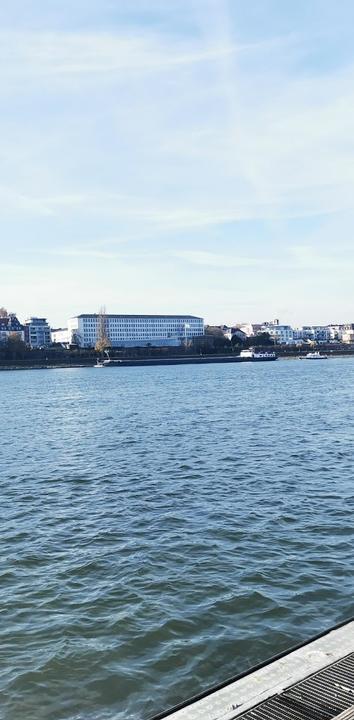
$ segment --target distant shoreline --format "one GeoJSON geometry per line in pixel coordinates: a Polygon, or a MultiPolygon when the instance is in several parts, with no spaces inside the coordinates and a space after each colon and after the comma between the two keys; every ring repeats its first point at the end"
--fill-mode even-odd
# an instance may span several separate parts
{"type": "MultiPolygon", "coordinates": [[[[253,362],[270,362],[266,360],[252,361],[238,356],[222,355],[214,355],[212,356],[193,356],[181,357],[159,358],[126,359],[113,363],[112,367],[145,367],[164,366],[218,364],[227,364],[236,363],[241,364],[253,362]]],[[[80,363],[69,363],[45,364],[41,363],[28,365],[8,364],[0,367],[0,371],[39,370],[77,369],[90,368],[94,368],[94,361],[90,360],[90,362],[80,363]]],[[[354,357],[354,351],[341,352],[337,351],[328,355],[328,359],[354,357]]],[[[278,360],[298,360],[306,356],[293,353],[280,354],[278,356],[278,360]]]]}

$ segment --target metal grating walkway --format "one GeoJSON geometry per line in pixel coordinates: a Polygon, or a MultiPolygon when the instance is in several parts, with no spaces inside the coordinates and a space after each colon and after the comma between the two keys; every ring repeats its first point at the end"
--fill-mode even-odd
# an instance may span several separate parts
{"type": "Polygon", "coordinates": [[[354,651],[342,659],[289,688],[282,693],[271,697],[252,709],[238,715],[239,720],[331,720],[343,718],[354,718],[353,708],[354,704],[354,651]]]}
{"type": "Polygon", "coordinates": [[[160,713],[149,720],[354,720],[354,618],[323,632],[316,637],[249,670],[174,707],[160,713]]]}

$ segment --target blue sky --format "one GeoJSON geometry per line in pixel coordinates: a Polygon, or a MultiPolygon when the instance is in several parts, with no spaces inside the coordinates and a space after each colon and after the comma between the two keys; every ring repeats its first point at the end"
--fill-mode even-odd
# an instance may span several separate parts
{"type": "Polygon", "coordinates": [[[104,303],[109,312],[188,312],[201,315],[209,322],[260,321],[274,317],[295,324],[354,320],[352,281],[354,270],[354,48],[352,40],[354,5],[351,0],[298,0],[292,3],[279,0],[4,0],[0,4],[0,187],[1,303],[24,319],[29,314],[46,315],[53,325],[63,325],[72,314],[95,311],[104,303]]]}

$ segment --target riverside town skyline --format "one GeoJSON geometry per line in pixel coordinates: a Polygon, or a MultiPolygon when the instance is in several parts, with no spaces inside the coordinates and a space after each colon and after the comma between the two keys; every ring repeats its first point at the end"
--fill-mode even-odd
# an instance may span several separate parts
{"type": "Polygon", "coordinates": [[[48,347],[53,344],[69,346],[73,344],[83,347],[95,347],[102,329],[112,347],[124,346],[129,347],[149,345],[159,347],[177,346],[190,340],[194,340],[203,336],[223,337],[230,341],[236,338],[240,340],[265,335],[275,344],[294,345],[310,342],[321,343],[337,343],[354,344],[354,323],[335,323],[324,325],[309,325],[293,326],[280,322],[279,318],[256,323],[235,322],[229,325],[224,323],[212,325],[204,322],[204,318],[189,314],[170,315],[166,314],[117,314],[107,313],[103,307],[99,313],[85,313],[69,318],[66,324],[56,327],[50,324],[46,317],[30,316],[22,323],[16,314],[3,307],[0,310],[0,342],[6,342],[15,335],[31,347],[48,347]]]}

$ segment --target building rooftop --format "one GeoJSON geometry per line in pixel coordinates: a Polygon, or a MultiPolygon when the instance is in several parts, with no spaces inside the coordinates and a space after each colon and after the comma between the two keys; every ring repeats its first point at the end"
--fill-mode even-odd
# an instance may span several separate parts
{"type": "Polygon", "coordinates": [[[5,330],[10,330],[10,331],[15,329],[17,330],[22,329],[22,325],[21,324],[15,315],[9,315],[4,317],[0,317],[0,329],[5,330]]]}
{"type": "MultiPolygon", "coordinates": [[[[146,319],[150,318],[177,319],[190,319],[203,320],[203,318],[191,315],[184,314],[176,315],[159,314],[155,315],[145,314],[110,314],[106,313],[104,317],[111,318],[136,319],[140,318],[144,318],[146,319]]],[[[82,314],[72,317],[81,318],[85,318],[98,317],[101,315],[98,313],[91,313],[93,314],[85,313],[87,314],[82,314]]]]}
{"type": "Polygon", "coordinates": [[[25,324],[34,323],[38,323],[36,322],[43,323],[47,323],[47,319],[45,318],[33,316],[29,317],[31,318],[26,319],[25,324]]]}

